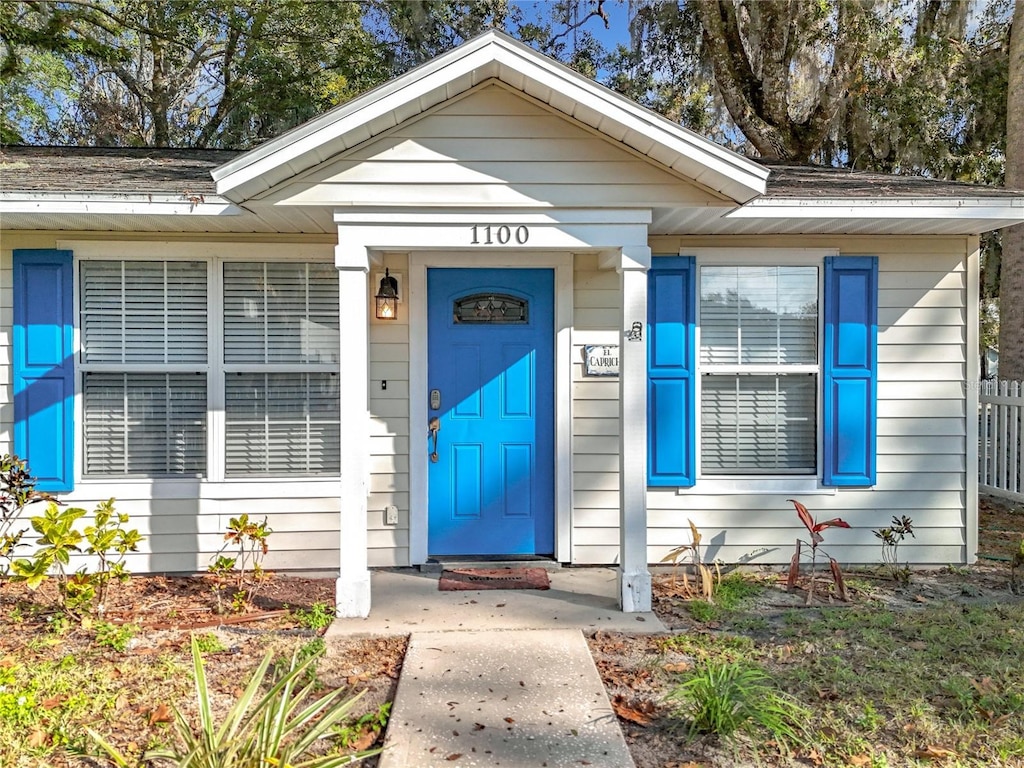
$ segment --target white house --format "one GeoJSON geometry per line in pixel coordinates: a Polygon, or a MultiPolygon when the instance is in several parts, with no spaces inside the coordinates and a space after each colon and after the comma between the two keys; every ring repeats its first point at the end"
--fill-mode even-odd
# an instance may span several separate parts
{"type": "Polygon", "coordinates": [[[689,132],[497,32],[490,32],[250,152],[8,147],[0,163],[0,449],[24,456],[43,487],[82,507],[113,496],[148,540],[129,565],[135,571],[204,571],[232,515],[266,516],[273,531],[268,568],[336,571],[339,614],[366,615],[371,601],[369,567],[421,565],[433,557],[536,556],[573,564],[619,564],[623,610],[650,608],[649,564],[690,538],[688,519],[703,531],[709,558],[756,563],[787,563],[801,526],[786,498],[798,498],[818,515],[844,517],[853,527],[829,537],[830,553],[845,562],[876,562],[880,554],[872,530],[905,513],[915,520],[917,537],[902,548],[912,563],[970,563],[976,550],[979,233],[1024,221],[1024,193],[912,178],[756,163],[689,132]]]}

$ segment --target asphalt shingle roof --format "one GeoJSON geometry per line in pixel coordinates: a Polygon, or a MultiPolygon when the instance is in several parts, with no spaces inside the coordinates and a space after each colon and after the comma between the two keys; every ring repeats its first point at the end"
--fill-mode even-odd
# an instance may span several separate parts
{"type": "MultiPolygon", "coordinates": [[[[96,193],[215,195],[215,186],[210,174],[211,170],[239,156],[242,151],[201,149],[8,146],[0,149],[0,191],[48,192],[59,193],[79,192],[96,193]]],[[[924,198],[943,199],[1019,197],[1023,192],[994,187],[911,176],[900,176],[836,168],[763,162],[771,171],[765,197],[799,199],[829,198],[834,199],[924,198]]]]}

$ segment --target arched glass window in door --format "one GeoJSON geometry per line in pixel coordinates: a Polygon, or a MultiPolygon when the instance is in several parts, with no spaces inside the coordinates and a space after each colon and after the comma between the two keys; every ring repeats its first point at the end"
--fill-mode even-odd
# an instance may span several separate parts
{"type": "Polygon", "coordinates": [[[528,301],[508,294],[490,293],[478,293],[454,300],[453,313],[454,321],[458,324],[528,324],[528,301]]]}

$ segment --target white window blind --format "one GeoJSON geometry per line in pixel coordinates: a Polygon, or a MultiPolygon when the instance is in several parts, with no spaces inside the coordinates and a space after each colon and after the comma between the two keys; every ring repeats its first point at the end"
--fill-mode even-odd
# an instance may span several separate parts
{"type": "Polygon", "coordinates": [[[204,262],[187,261],[83,261],[81,267],[81,303],[82,359],[84,363],[204,363],[207,358],[207,268],[204,262]]]}
{"type": "Polygon", "coordinates": [[[224,315],[225,363],[337,363],[339,358],[339,316],[337,271],[331,264],[226,263],[224,267],[224,315]]]}
{"type": "Polygon", "coordinates": [[[91,373],[84,374],[83,386],[85,465],[85,475],[151,476],[174,475],[202,475],[206,468],[206,428],[207,396],[205,375],[185,373],[91,373]]]}
{"type": "Polygon", "coordinates": [[[701,337],[700,360],[703,365],[756,364],[817,364],[817,269],[813,267],[703,267],[701,271],[701,293],[700,316],[701,337]]]}
{"type": "Polygon", "coordinates": [[[813,474],[816,470],[818,362],[818,269],[812,266],[704,266],[700,273],[701,469],[704,474],[813,474]]]}
{"type": "Polygon", "coordinates": [[[337,270],[329,264],[225,263],[224,268],[225,472],[227,476],[278,475],[336,475],[340,472],[339,315],[337,270]]]}
{"type": "Polygon", "coordinates": [[[703,471],[710,474],[809,474],[816,470],[816,408],[817,376],[812,374],[776,375],[710,375],[702,378],[701,419],[702,426],[701,451],[703,471]]]}
{"type": "Polygon", "coordinates": [[[335,373],[228,373],[226,382],[226,472],[229,476],[311,474],[338,475],[340,466],[340,441],[339,376],[335,373]]]}

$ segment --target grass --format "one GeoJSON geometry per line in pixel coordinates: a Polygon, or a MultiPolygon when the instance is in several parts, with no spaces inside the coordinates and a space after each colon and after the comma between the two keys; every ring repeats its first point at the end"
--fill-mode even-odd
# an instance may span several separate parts
{"type": "Polygon", "coordinates": [[[776,689],[767,673],[757,666],[734,662],[707,662],[668,694],[669,701],[678,702],[676,715],[688,721],[691,735],[702,733],[730,739],[739,732],[753,737],[764,731],[778,742],[788,743],[796,740],[809,712],[790,697],[776,689]]]}
{"type": "Polygon", "coordinates": [[[697,599],[691,600],[688,607],[691,617],[696,621],[703,623],[719,621],[729,614],[738,610],[764,591],[764,584],[742,573],[737,572],[726,576],[715,584],[712,601],[697,599]]]}
{"type": "MultiPolygon", "coordinates": [[[[721,677],[723,670],[763,669],[780,692],[810,709],[799,750],[828,768],[852,765],[879,766],[914,766],[932,764],[968,768],[1024,766],[1024,602],[965,604],[952,602],[899,611],[871,605],[835,609],[786,611],[771,624],[774,634],[766,637],[764,617],[739,610],[719,613],[721,632],[675,636],[662,641],[662,648],[694,657],[697,671],[705,667],[721,677]],[[943,759],[928,762],[929,749],[945,750],[943,759]]],[[[752,762],[765,760],[750,745],[752,762]]],[[[690,716],[699,710],[691,703],[690,716]]]]}

